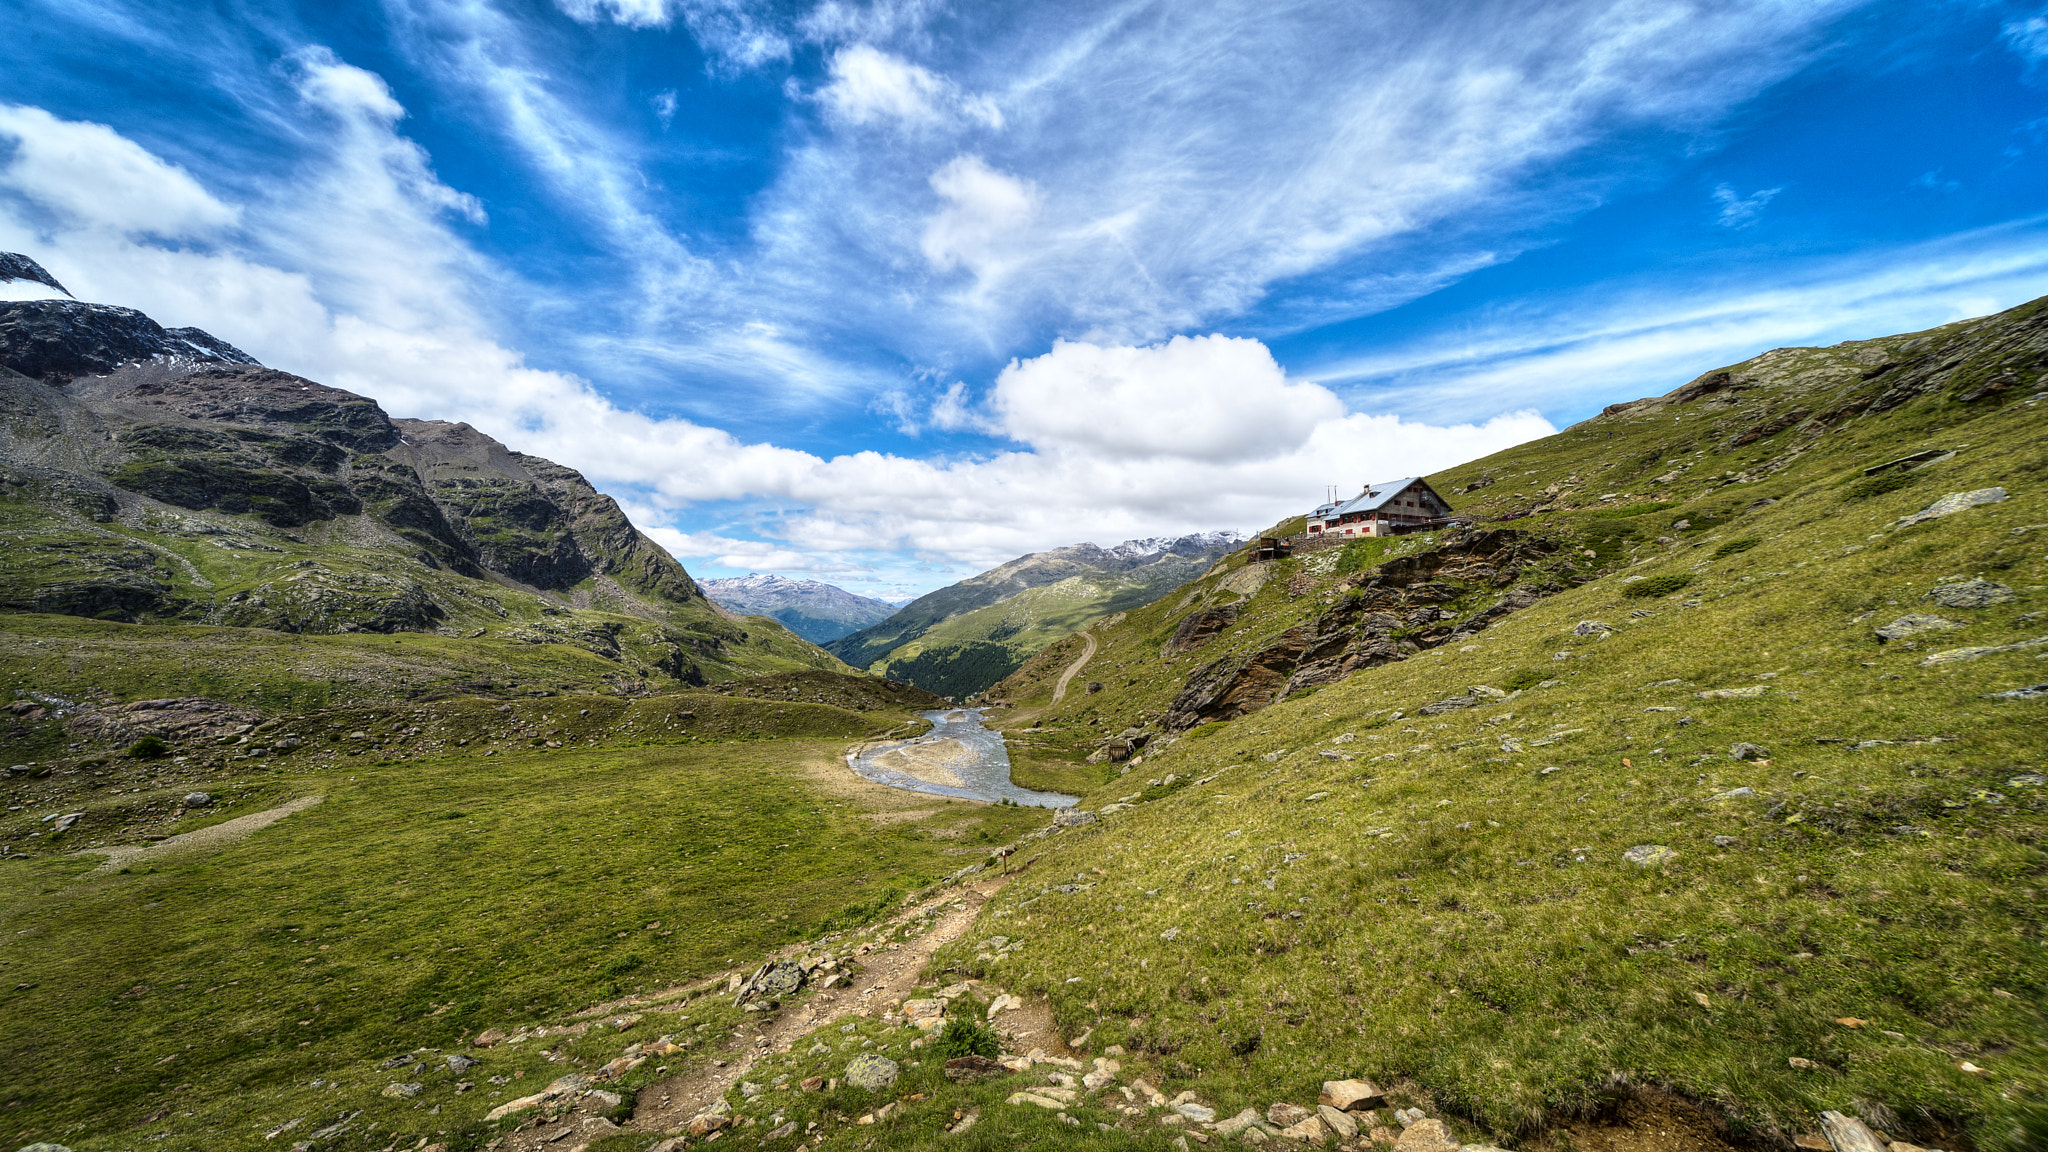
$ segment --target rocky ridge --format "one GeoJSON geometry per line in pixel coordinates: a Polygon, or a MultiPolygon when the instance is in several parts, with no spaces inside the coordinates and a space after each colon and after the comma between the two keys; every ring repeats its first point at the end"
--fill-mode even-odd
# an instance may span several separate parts
{"type": "MultiPolygon", "coordinates": [[[[468,425],[390,417],[374,400],[268,367],[200,329],[166,329],[134,310],[67,300],[0,302],[0,529],[12,543],[0,565],[0,610],[71,615],[131,623],[216,625],[309,635],[424,633],[573,646],[622,665],[625,677],[702,684],[750,661],[837,668],[836,661],[772,623],[744,626],[706,599],[687,572],[576,471],[509,448],[468,425]],[[660,634],[627,650],[620,637],[660,634]]],[[[6,266],[17,277],[34,278],[40,267],[19,256],[6,266]]]]}

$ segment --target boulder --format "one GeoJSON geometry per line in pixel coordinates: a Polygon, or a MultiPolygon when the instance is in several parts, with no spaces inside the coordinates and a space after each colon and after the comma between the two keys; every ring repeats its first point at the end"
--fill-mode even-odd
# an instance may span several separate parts
{"type": "Polygon", "coordinates": [[[1216,1134],[1224,1136],[1231,1136],[1255,1127],[1262,1122],[1262,1118],[1254,1108],[1247,1107],[1233,1117],[1216,1123],[1213,1129],[1216,1134]]]}
{"type": "Polygon", "coordinates": [[[893,1060],[871,1053],[864,1053],[854,1058],[847,1066],[844,1077],[848,1084],[870,1091],[882,1091],[893,1085],[900,1074],[899,1065],[893,1060]]]}
{"type": "Polygon", "coordinates": [[[1823,1111],[1820,1116],[1822,1128],[1834,1152],[1887,1152],[1886,1148],[1860,1120],[1835,1111],[1823,1111]]]}
{"type": "Polygon", "coordinates": [[[1379,1107],[1384,1103],[1384,1093],[1378,1086],[1368,1080],[1348,1080],[1324,1082],[1319,1102],[1347,1112],[1379,1107]]]}
{"type": "Polygon", "coordinates": [[[1328,1133],[1317,1116],[1311,1115],[1298,1123],[1281,1129],[1277,1134],[1281,1137],[1312,1144],[1322,1144],[1328,1133]]]}
{"type": "Polygon", "coordinates": [[[489,1048],[497,1044],[502,1043],[509,1038],[506,1033],[498,1029],[492,1028],[479,1033],[471,1042],[474,1046],[480,1048],[489,1048]]]}
{"type": "Polygon", "coordinates": [[[1731,758],[1741,761],[1751,761],[1768,759],[1770,755],[1767,749],[1752,743],[1740,742],[1731,746],[1730,753],[1731,758]]]}
{"type": "Polygon", "coordinates": [[[1676,860],[1679,854],[1671,847],[1660,845],[1637,845],[1625,851],[1622,857],[1624,862],[1647,868],[1661,866],[1676,860]]]}
{"type": "Polygon", "coordinates": [[[1085,811],[1075,807],[1056,809],[1054,816],[1054,824],[1059,827],[1079,827],[1096,822],[1099,818],[1096,813],[1085,811]]]}
{"type": "Polygon", "coordinates": [[[1279,1102],[1269,1106],[1265,1114],[1266,1122],[1277,1128],[1286,1128],[1297,1124],[1313,1115],[1309,1110],[1291,1103],[1279,1102]]]}
{"type": "Polygon", "coordinates": [[[1961,623],[1937,616],[1921,614],[1910,614],[1896,619],[1875,629],[1875,634],[1881,643],[1936,631],[1950,630],[1963,627],[1961,623]]]}
{"type": "Polygon", "coordinates": [[[1899,519],[1894,526],[1904,528],[1931,519],[1943,517],[1967,510],[1973,507],[2004,501],[2008,496],[2002,486],[1978,490],[1948,494],[1918,512],[1899,519]]]}
{"type": "Polygon", "coordinates": [[[902,1006],[902,1011],[907,1023],[923,1030],[929,1031],[943,1025],[946,1001],[939,998],[907,1000],[902,1006]]]}
{"type": "Polygon", "coordinates": [[[1431,1118],[1422,1118],[1408,1125],[1395,1142],[1396,1152],[1456,1152],[1461,1145],[1442,1120],[1431,1118]]]}
{"type": "Polygon", "coordinates": [[[214,802],[214,798],[208,793],[201,791],[195,791],[186,795],[183,799],[184,806],[195,809],[210,807],[214,802]]]}
{"type": "Polygon", "coordinates": [[[1943,607],[1956,608],[1984,608],[2015,599],[2012,589],[2008,586],[1977,578],[1939,584],[1922,597],[1943,607]]]}

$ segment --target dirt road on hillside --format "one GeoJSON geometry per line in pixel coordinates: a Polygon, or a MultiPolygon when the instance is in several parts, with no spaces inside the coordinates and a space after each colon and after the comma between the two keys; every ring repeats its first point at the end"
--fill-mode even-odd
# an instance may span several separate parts
{"type": "Polygon", "coordinates": [[[1056,704],[1062,700],[1071,681],[1093,657],[1097,650],[1097,643],[1092,634],[1084,631],[1081,635],[1084,643],[1084,649],[1079,658],[1064,671],[1056,684],[1051,697],[1051,703],[1056,704]]]}

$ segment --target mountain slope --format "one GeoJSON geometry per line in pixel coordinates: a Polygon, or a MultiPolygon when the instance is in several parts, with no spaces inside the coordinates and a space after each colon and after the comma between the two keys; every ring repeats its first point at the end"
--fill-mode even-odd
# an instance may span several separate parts
{"type": "Polygon", "coordinates": [[[746,577],[699,580],[699,586],[712,601],[740,615],[759,615],[775,619],[796,634],[814,643],[825,644],[885,619],[897,611],[894,604],[858,595],[820,581],[787,579],[779,576],[749,573],[746,577]]]}
{"type": "Polygon", "coordinates": [[[1742,1139],[1782,1146],[1828,1108],[1858,1114],[1893,1139],[1930,1147],[2039,1148],[2048,1109],[2043,913],[2048,612],[2048,300],[1992,317],[1833,348],[1777,350],[1429,480],[1482,521],[1470,530],[1371,541],[1257,565],[1241,553],[1182,592],[1098,627],[1083,678],[1103,687],[1049,699],[1080,638],[1049,647],[997,688],[1040,744],[1021,759],[1098,760],[1111,779],[1083,801],[1103,818],[1004,864],[1018,878],[989,906],[985,928],[938,960],[1049,1004],[1062,1025],[1198,1084],[1218,1112],[1307,1095],[1334,1071],[1395,1083],[1480,1134],[1514,1135],[1654,1089],[1699,1103],[1742,1139]],[[1029,944],[1014,955],[975,946],[992,931],[1029,944]]]}
{"type": "Polygon", "coordinates": [[[373,400],[258,365],[249,356],[197,329],[167,330],[131,310],[61,299],[0,303],[0,528],[12,545],[0,560],[0,609],[160,626],[199,625],[270,629],[303,636],[414,632],[580,648],[625,681],[703,682],[749,671],[844,666],[775,624],[741,625],[706,600],[686,571],[575,471],[509,449],[465,425],[389,418],[373,400]]]}
{"type": "Polygon", "coordinates": [[[855,667],[866,667],[945,695],[968,696],[995,682],[1040,648],[1088,622],[1151,600],[1199,573],[1244,538],[1228,531],[1125,542],[1109,549],[1086,543],[1026,555],[913,601],[882,622],[833,642],[826,647],[855,667]],[[1006,608],[1005,602],[1034,590],[1049,590],[1006,608]]]}

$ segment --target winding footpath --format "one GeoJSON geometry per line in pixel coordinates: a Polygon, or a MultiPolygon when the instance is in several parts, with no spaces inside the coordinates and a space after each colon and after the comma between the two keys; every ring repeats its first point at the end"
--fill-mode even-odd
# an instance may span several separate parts
{"type": "Polygon", "coordinates": [[[1051,703],[1056,704],[1062,700],[1071,681],[1093,657],[1097,650],[1097,642],[1091,633],[1085,631],[1081,633],[1085,648],[1078,659],[1065,670],[1057,682],[1051,698],[1051,703]]]}

